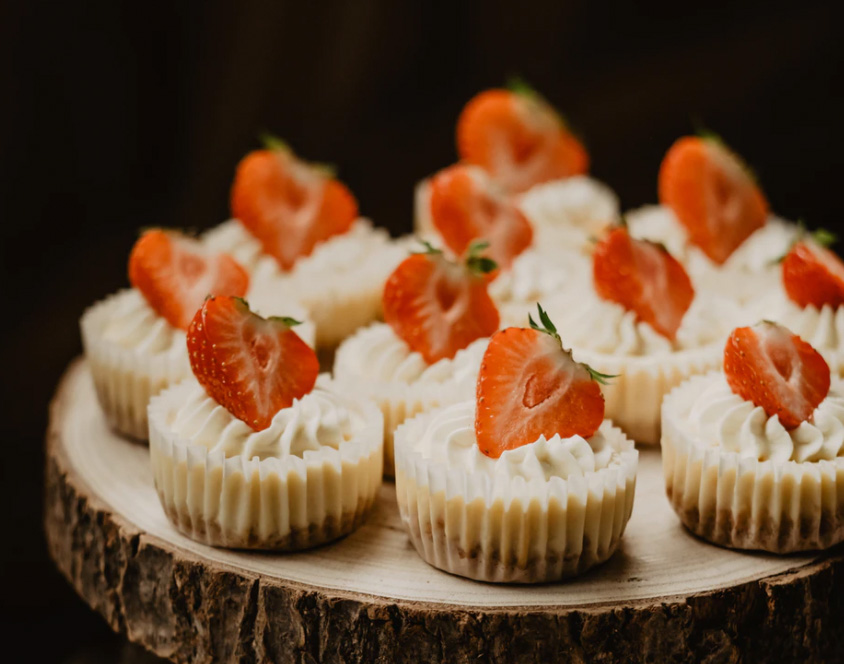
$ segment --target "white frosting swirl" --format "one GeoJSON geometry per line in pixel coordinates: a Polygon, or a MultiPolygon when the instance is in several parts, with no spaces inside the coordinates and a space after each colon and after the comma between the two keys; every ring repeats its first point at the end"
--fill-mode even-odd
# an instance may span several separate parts
{"type": "Polygon", "coordinates": [[[171,416],[170,427],[176,436],[193,444],[201,445],[212,451],[222,450],[226,457],[242,456],[247,459],[279,458],[289,455],[303,457],[307,451],[315,451],[325,447],[337,449],[365,426],[364,416],[355,402],[343,397],[332,389],[331,382],[321,375],[316,387],[309,393],[275,415],[270,426],[263,431],[255,432],[244,422],[235,417],[210,397],[198,383],[193,387],[185,403],[171,416]]]}
{"type": "Polygon", "coordinates": [[[454,358],[444,358],[428,366],[420,353],[411,350],[407,344],[395,334],[391,327],[384,323],[376,323],[359,331],[343,343],[338,350],[335,365],[335,375],[339,378],[364,378],[370,381],[378,382],[412,384],[453,384],[464,393],[472,394],[483,356],[488,342],[488,338],[477,339],[464,349],[457,352],[454,358]]]}
{"type": "Polygon", "coordinates": [[[589,241],[589,236],[598,233],[606,226],[615,222],[619,216],[619,201],[614,192],[606,185],[587,176],[574,176],[537,185],[533,187],[520,198],[519,204],[521,209],[534,226],[539,245],[546,239],[550,240],[555,239],[574,247],[581,246],[589,241]]]}
{"type": "Polygon", "coordinates": [[[588,286],[575,289],[565,289],[542,303],[556,324],[564,343],[568,347],[615,355],[634,356],[654,355],[701,347],[725,340],[740,315],[740,311],[733,301],[706,293],[698,293],[684,316],[674,341],[669,340],[644,322],[637,322],[635,313],[598,296],[590,280],[588,286]]]}
{"type": "Polygon", "coordinates": [[[133,349],[146,354],[153,354],[184,351],[186,342],[185,332],[172,326],[168,321],[153,310],[140,292],[134,289],[129,289],[114,295],[109,318],[103,329],[102,339],[128,349],[133,349]]]}
{"type": "Polygon", "coordinates": [[[745,457],[765,461],[783,462],[787,461],[810,462],[835,458],[844,454],[844,396],[834,387],[817,408],[811,418],[789,432],[776,416],[768,417],[763,409],[733,393],[722,373],[712,373],[700,379],[696,389],[689,392],[689,402],[681,405],[680,418],[686,420],[694,436],[708,446],[717,446],[745,457]]]}
{"type": "Polygon", "coordinates": [[[218,251],[226,251],[249,269],[255,281],[288,277],[296,279],[298,284],[308,284],[312,278],[324,287],[327,274],[333,279],[339,275],[364,273],[371,271],[388,274],[407,253],[402,243],[391,241],[386,230],[373,227],[369,220],[360,217],[346,233],[333,236],[316,245],[312,253],[298,260],[290,271],[282,272],[274,258],[263,252],[261,244],[236,220],[230,220],[207,232],[203,237],[206,244],[218,251]]]}
{"type": "Polygon", "coordinates": [[[590,260],[582,254],[573,251],[559,250],[554,253],[542,253],[536,249],[528,249],[515,259],[509,270],[502,271],[489,287],[490,296],[498,303],[509,302],[535,303],[563,289],[571,287],[575,284],[584,284],[592,267],[590,260]]]}
{"type": "Polygon", "coordinates": [[[565,438],[556,435],[547,440],[543,435],[533,443],[503,452],[497,460],[483,454],[478,447],[474,430],[475,401],[465,401],[439,410],[430,420],[423,434],[414,444],[414,450],[424,458],[468,471],[484,473],[493,477],[522,478],[526,481],[537,480],[547,481],[555,477],[563,479],[585,475],[618,462],[618,456],[606,438],[611,430],[611,423],[605,419],[597,433],[587,440],[580,436],[565,438]]]}

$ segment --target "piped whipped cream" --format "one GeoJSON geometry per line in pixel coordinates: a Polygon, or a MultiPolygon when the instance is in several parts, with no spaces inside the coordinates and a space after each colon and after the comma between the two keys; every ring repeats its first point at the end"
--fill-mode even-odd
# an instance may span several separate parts
{"type": "Polygon", "coordinates": [[[356,402],[342,396],[331,389],[331,380],[321,375],[314,390],[278,412],[267,429],[257,432],[212,399],[198,383],[192,386],[187,399],[177,410],[168,414],[168,423],[175,436],[189,443],[204,446],[211,452],[221,450],[227,458],[241,456],[250,459],[280,458],[290,455],[302,458],[307,451],[317,451],[325,447],[337,449],[344,443],[352,439],[365,425],[364,416],[356,402]]]}
{"type": "Polygon", "coordinates": [[[619,463],[618,455],[607,440],[613,433],[611,423],[605,420],[595,435],[588,439],[578,436],[562,438],[558,435],[548,438],[541,436],[533,443],[503,452],[497,460],[483,454],[478,447],[474,429],[475,401],[465,401],[437,411],[429,421],[424,433],[415,441],[414,450],[424,458],[469,472],[476,472],[503,478],[547,481],[553,478],[567,479],[581,476],[619,463]]]}
{"type": "Polygon", "coordinates": [[[127,289],[115,295],[109,317],[102,331],[102,339],[128,349],[132,349],[145,354],[153,354],[184,351],[186,346],[186,336],[183,330],[173,327],[168,321],[153,310],[140,292],[134,289],[127,289]]]}
{"type": "Polygon", "coordinates": [[[289,272],[282,272],[274,258],[264,253],[260,242],[254,237],[234,218],[207,232],[203,237],[204,242],[215,250],[227,252],[249,269],[255,281],[260,281],[269,277],[276,278],[281,276],[325,279],[326,273],[333,275],[382,269],[385,265],[397,264],[406,253],[404,247],[390,241],[389,235],[384,229],[374,228],[369,220],[361,218],[356,221],[348,232],[333,236],[318,244],[308,256],[301,257],[289,272]]]}
{"type": "Polygon", "coordinates": [[[445,358],[429,365],[420,353],[413,351],[386,323],[375,323],[357,333],[342,344],[337,354],[335,373],[339,378],[363,378],[376,382],[412,384],[440,384],[449,383],[469,395],[473,392],[481,362],[488,343],[488,338],[477,339],[465,348],[457,352],[453,358],[445,358]]]}
{"type": "Polygon", "coordinates": [[[545,237],[549,239],[570,240],[568,244],[578,246],[588,242],[590,236],[598,233],[606,226],[616,222],[619,217],[619,201],[614,192],[606,185],[587,176],[575,176],[545,183],[534,186],[520,198],[519,205],[536,230],[540,245],[545,237]]]}
{"type": "Polygon", "coordinates": [[[835,458],[844,454],[844,394],[836,384],[816,409],[812,417],[791,431],[787,430],[776,416],[769,417],[763,409],[733,393],[721,372],[709,374],[699,379],[694,390],[688,390],[686,402],[678,402],[679,413],[675,414],[681,422],[685,421],[686,430],[704,446],[716,447],[761,461],[771,460],[775,462],[811,462],[835,458]]]}
{"type": "Polygon", "coordinates": [[[698,292],[685,315],[673,341],[661,335],[647,323],[636,320],[636,315],[616,303],[603,299],[596,293],[590,277],[587,286],[579,288],[568,288],[541,302],[557,326],[565,347],[615,355],[634,356],[654,355],[701,347],[724,341],[741,315],[739,307],[731,300],[706,293],[698,292]]]}

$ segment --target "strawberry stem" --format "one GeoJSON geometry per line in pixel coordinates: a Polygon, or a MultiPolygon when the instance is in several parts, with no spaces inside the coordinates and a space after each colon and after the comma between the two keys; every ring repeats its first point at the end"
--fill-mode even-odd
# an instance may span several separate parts
{"type": "Polygon", "coordinates": [[[294,318],[285,316],[270,316],[267,320],[284,323],[283,324],[288,327],[291,328],[302,324],[304,322],[294,318]]]}
{"type": "Polygon", "coordinates": [[[498,264],[492,259],[479,254],[489,247],[489,242],[485,240],[475,240],[470,244],[466,254],[466,258],[465,262],[467,267],[473,274],[480,275],[488,274],[498,269],[498,264]]]}
{"type": "Polygon", "coordinates": [[[259,135],[259,139],[266,149],[274,151],[291,151],[289,145],[282,139],[268,131],[262,131],[259,135]]]}
{"type": "Polygon", "coordinates": [[[443,251],[435,247],[428,241],[421,238],[417,238],[418,242],[423,245],[424,249],[416,251],[410,250],[412,255],[420,254],[429,255],[439,255],[443,253],[443,251]]]}
{"type": "MultiPolygon", "coordinates": [[[[542,308],[540,303],[537,303],[538,313],[541,325],[538,325],[530,314],[528,316],[531,329],[547,334],[557,340],[564,352],[571,354],[570,350],[566,351],[563,347],[561,338],[554,323],[551,320],[546,311],[542,308]]],[[[600,384],[605,385],[610,385],[609,379],[618,377],[618,375],[601,373],[585,363],[579,363],[587,370],[591,378],[600,384]]]]}

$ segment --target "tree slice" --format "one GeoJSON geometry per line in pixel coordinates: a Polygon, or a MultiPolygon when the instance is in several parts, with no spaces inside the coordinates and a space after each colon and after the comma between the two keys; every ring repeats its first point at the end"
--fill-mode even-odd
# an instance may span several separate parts
{"type": "Polygon", "coordinates": [[[844,657],[844,554],[840,548],[826,554],[781,557],[719,549],[685,533],[665,500],[658,451],[643,450],[634,513],[619,551],[608,563],[570,582],[533,587],[483,584],[448,575],[426,565],[410,546],[399,518],[392,483],[383,486],[378,507],[361,529],[338,543],[290,556],[212,549],[181,536],[169,525],[155,495],[146,448],[111,433],[98,407],[86,365],[79,360],[66,372],[52,405],[47,447],[45,524],[52,558],[77,591],[117,631],[174,662],[493,662],[612,661],[635,662],[842,661],[844,657]]]}

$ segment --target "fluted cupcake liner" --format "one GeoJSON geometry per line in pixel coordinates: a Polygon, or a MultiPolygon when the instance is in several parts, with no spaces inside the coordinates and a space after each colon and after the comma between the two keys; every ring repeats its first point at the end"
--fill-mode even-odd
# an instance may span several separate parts
{"type": "Polygon", "coordinates": [[[610,380],[608,385],[601,386],[605,399],[605,416],[610,419],[630,437],[639,443],[658,444],[660,440],[660,417],[663,398],[675,387],[691,376],[709,371],[720,366],[723,354],[723,344],[717,343],[697,348],[650,356],[633,356],[611,355],[575,348],[573,354],[576,361],[586,363],[599,372],[616,376],[610,380]]]}
{"type": "Polygon", "coordinates": [[[362,404],[366,425],[337,449],[329,447],[305,451],[302,457],[291,455],[265,458],[236,456],[226,458],[222,450],[210,451],[204,446],[181,439],[168,427],[172,414],[186,400],[193,386],[191,381],[186,381],[167,390],[152,400],[149,407],[151,459],[155,484],[161,503],[170,521],[180,532],[197,541],[213,546],[288,551],[312,547],[348,534],[361,524],[376,499],[382,476],[382,416],[374,404],[362,404]]]}
{"type": "Polygon", "coordinates": [[[168,386],[189,376],[191,372],[186,346],[181,344],[164,352],[153,353],[138,349],[128,348],[103,338],[104,330],[122,301],[131,291],[123,290],[89,307],[82,316],[80,324],[84,353],[90,369],[100,405],[110,426],[122,434],[144,442],[148,436],[147,406],[152,397],[168,386]]]}
{"type": "Polygon", "coordinates": [[[429,420],[435,413],[425,413],[403,423],[395,433],[396,490],[401,517],[416,550],[426,562],[444,571],[478,580],[493,582],[535,583],[554,581],[578,574],[608,559],[616,550],[632,511],[635,488],[638,453],[620,430],[613,428],[610,443],[618,454],[611,466],[580,477],[526,481],[522,478],[499,477],[451,466],[425,458],[414,450],[414,444],[424,433],[429,420]]]}
{"type": "Polygon", "coordinates": [[[844,540],[844,458],[811,462],[777,462],[744,457],[694,438],[687,433],[677,415],[677,401],[684,401],[702,389],[706,375],[690,379],[677,388],[666,398],[663,406],[662,457],[667,496],[682,523],[693,533],[711,542],[730,548],[763,550],[776,553],[824,549],[844,540]]]}

